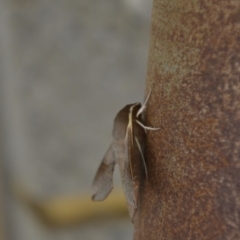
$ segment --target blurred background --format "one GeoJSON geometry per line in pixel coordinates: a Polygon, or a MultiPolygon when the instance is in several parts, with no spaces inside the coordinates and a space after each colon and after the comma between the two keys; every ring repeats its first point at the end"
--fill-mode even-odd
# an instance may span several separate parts
{"type": "MultiPolygon", "coordinates": [[[[0,238],[5,240],[80,239],[103,240],[118,239],[132,239],[133,225],[124,211],[118,197],[107,205],[117,209],[115,217],[95,217],[95,207],[90,200],[92,179],[110,143],[113,121],[117,112],[126,104],[138,101],[143,101],[146,73],[152,1],[148,0],[101,0],[95,1],[83,0],[0,0],[0,157],[0,238]],[[52,222],[47,218],[52,214],[52,222]],[[66,209],[73,213],[66,213],[66,209]]],[[[118,172],[116,168],[114,182],[116,189],[121,189],[118,172]]],[[[118,196],[117,190],[112,196],[118,196]]]]}

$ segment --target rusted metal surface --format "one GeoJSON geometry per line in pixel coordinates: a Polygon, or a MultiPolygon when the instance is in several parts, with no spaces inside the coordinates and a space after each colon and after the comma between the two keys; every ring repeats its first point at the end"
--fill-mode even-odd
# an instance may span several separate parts
{"type": "Polygon", "coordinates": [[[147,124],[163,128],[159,131],[148,133],[147,148],[147,161],[149,181],[143,183],[138,211],[135,222],[135,240],[186,239],[240,239],[240,1],[198,0],[155,0],[153,8],[150,52],[148,66],[148,77],[146,93],[151,85],[153,90],[147,109],[147,124]]]}

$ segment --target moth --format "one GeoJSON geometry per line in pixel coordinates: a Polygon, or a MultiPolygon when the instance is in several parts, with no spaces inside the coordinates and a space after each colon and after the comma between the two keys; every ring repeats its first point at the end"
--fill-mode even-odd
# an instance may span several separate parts
{"type": "Polygon", "coordinates": [[[143,113],[146,108],[146,105],[150,95],[151,90],[144,104],[138,103],[129,104],[127,105],[119,111],[115,118],[112,136],[113,136],[113,140],[101,162],[94,179],[92,186],[92,193],[93,191],[92,200],[95,201],[101,201],[105,199],[111,191],[113,187],[113,173],[115,165],[118,164],[122,181],[122,184],[125,195],[127,201],[130,218],[133,223],[135,213],[137,209],[140,184],[143,170],[144,170],[146,178],[148,178],[147,169],[145,158],[145,149],[146,130],[157,130],[158,128],[149,127],[144,125],[143,113]]]}

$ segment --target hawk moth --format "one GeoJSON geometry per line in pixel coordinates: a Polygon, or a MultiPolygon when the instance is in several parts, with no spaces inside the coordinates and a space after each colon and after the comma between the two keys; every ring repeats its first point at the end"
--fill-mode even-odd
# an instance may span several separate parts
{"type": "Polygon", "coordinates": [[[139,189],[142,175],[142,169],[144,169],[146,178],[148,178],[144,150],[146,135],[146,130],[157,130],[158,128],[147,127],[143,123],[143,111],[144,111],[151,92],[150,92],[144,104],[138,103],[129,104],[119,111],[114,120],[113,134],[113,140],[104,157],[103,158],[95,176],[92,187],[92,200],[96,201],[100,201],[105,199],[111,191],[113,187],[113,173],[115,165],[118,164],[122,181],[123,188],[128,205],[129,214],[132,221],[134,221],[134,216],[137,209],[139,189]]]}

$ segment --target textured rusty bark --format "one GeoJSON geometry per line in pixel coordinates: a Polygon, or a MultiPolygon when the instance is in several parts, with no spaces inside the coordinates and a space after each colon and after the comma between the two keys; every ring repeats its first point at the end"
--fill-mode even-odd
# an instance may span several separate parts
{"type": "Polygon", "coordinates": [[[137,217],[135,221],[135,240],[186,239],[240,239],[240,0],[229,1],[211,0],[155,0],[153,5],[152,26],[148,70],[147,93],[151,84],[153,91],[147,108],[147,124],[163,128],[159,131],[148,132],[147,149],[147,160],[149,181],[143,183],[137,217]]]}

